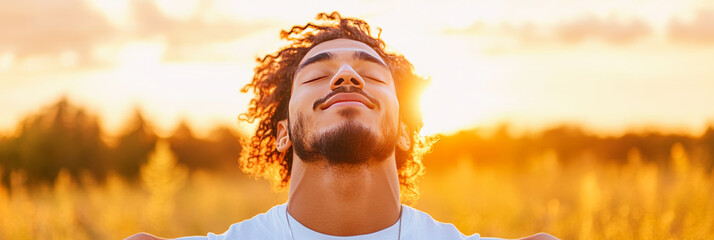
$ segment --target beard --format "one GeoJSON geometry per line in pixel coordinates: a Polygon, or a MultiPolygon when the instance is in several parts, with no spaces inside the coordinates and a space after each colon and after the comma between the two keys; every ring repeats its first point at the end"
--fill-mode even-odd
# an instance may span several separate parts
{"type": "Polygon", "coordinates": [[[304,115],[299,114],[293,127],[288,119],[289,136],[293,144],[293,148],[297,156],[304,162],[309,163],[324,160],[330,165],[353,166],[368,164],[372,161],[380,162],[386,159],[394,152],[398,136],[395,126],[391,126],[391,116],[387,112],[380,130],[384,133],[383,137],[379,137],[375,132],[351,118],[338,126],[323,133],[312,136],[307,133],[305,127],[307,120],[304,115]]]}

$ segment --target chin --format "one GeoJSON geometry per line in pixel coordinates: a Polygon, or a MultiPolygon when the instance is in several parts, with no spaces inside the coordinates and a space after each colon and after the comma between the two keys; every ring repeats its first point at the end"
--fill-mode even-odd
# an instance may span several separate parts
{"type": "Polygon", "coordinates": [[[384,152],[380,147],[384,144],[381,137],[373,128],[354,120],[349,120],[324,132],[316,142],[314,146],[319,153],[330,163],[334,165],[356,165],[367,164],[369,160],[375,158],[379,159],[383,158],[384,152]]]}
{"type": "MultiPolygon", "coordinates": [[[[362,114],[347,119],[343,117],[323,119],[328,121],[319,122],[320,127],[313,132],[305,128],[304,123],[306,122],[303,115],[299,114],[291,128],[293,145],[293,151],[305,162],[312,162],[324,160],[333,165],[363,165],[375,160],[384,160],[394,151],[398,136],[395,128],[385,125],[386,121],[381,124],[374,117],[362,114]]],[[[385,119],[390,119],[388,115],[385,119]]]]}
{"type": "Polygon", "coordinates": [[[341,120],[323,128],[319,132],[323,134],[330,132],[343,130],[350,129],[355,130],[359,129],[360,132],[368,132],[376,136],[379,135],[373,126],[371,126],[358,118],[359,117],[349,117],[351,118],[341,119],[341,120]]]}
{"type": "Polygon", "coordinates": [[[337,113],[341,116],[347,118],[354,118],[360,115],[361,113],[360,109],[357,109],[357,107],[345,107],[341,109],[339,109],[337,113]]]}

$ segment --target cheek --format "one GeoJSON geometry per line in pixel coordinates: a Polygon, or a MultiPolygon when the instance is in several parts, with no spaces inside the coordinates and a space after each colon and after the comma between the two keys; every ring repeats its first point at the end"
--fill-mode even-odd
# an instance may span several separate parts
{"type": "Polygon", "coordinates": [[[373,93],[373,97],[379,99],[381,104],[385,111],[391,111],[398,112],[399,110],[399,103],[396,94],[393,90],[385,88],[381,88],[370,91],[373,93]]]}
{"type": "MultiPolygon", "coordinates": [[[[394,123],[398,122],[399,112],[400,106],[396,94],[390,91],[379,91],[379,96],[373,96],[379,99],[381,104],[382,110],[380,114],[382,119],[394,123]]],[[[377,95],[377,92],[374,93],[377,95]]]]}
{"type": "Polygon", "coordinates": [[[319,92],[315,90],[309,89],[297,89],[299,90],[294,90],[290,100],[289,107],[289,112],[291,113],[304,112],[312,109],[312,105],[319,97],[319,92]]]}

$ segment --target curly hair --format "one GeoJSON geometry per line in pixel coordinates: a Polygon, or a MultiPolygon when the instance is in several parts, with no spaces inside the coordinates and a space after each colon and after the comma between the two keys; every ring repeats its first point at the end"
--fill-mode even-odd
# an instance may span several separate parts
{"type": "Polygon", "coordinates": [[[311,48],[323,42],[336,39],[350,39],[364,43],[376,51],[387,64],[394,79],[398,102],[400,102],[399,119],[407,125],[412,143],[410,149],[406,151],[396,148],[395,156],[398,169],[402,202],[410,203],[418,198],[417,180],[425,173],[421,159],[431,146],[431,139],[420,135],[419,133],[423,125],[419,102],[420,96],[430,80],[416,75],[412,64],[402,55],[386,52],[380,29],[376,37],[372,36],[369,25],[365,21],[358,19],[341,17],[339,13],[334,12],[330,14],[320,13],[316,16],[317,23],[309,23],[303,26],[294,26],[289,30],[281,30],[280,39],[288,41],[289,45],[272,54],[256,59],[257,65],[252,81],[240,90],[244,93],[251,92],[256,95],[250,100],[248,111],[240,115],[239,119],[250,123],[259,120],[255,134],[243,142],[244,152],[240,160],[240,167],[247,174],[268,179],[276,190],[284,189],[289,183],[293,158],[292,147],[284,153],[278,152],[275,145],[278,122],[288,117],[288,107],[293,81],[299,62],[311,48]]]}

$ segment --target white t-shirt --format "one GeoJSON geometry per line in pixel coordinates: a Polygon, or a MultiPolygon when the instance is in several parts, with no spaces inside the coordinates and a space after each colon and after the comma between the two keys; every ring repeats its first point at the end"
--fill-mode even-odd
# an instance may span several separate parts
{"type": "Polygon", "coordinates": [[[206,236],[187,237],[177,238],[180,240],[226,240],[259,239],[270,239],[301,240],[305,239],[336,240],[399,239],[409,240],[416,239],[453,239],[476,240],[498,240],[498,238],[480,238],[479,234],[475,234],[467,236],[459,232],[457,228],[453,225],[439,222],[434,220],[427,214],[408,206],[402,205],[403,209],[401,220],[401,238],[400,236],[399,221],[393,225],[389,227],[379,231],[367,234],[355,236],[333,236],[320,233],[312,230],[304,226],[287,213],[285,203],[271,208],[268,212],[260,214],[250,219],[238,223],[232,224],[228,230],[222,234],[218,235],[210,233],[206,236]]]}

